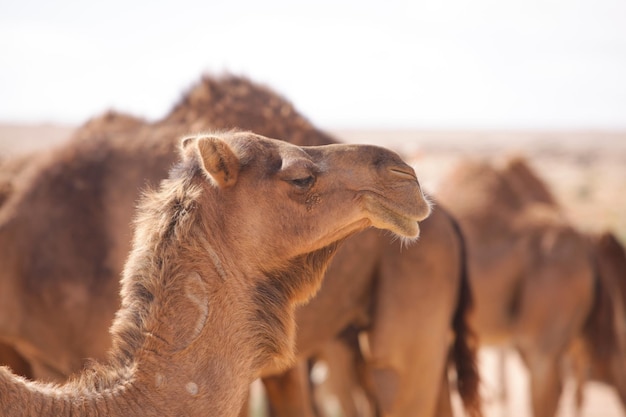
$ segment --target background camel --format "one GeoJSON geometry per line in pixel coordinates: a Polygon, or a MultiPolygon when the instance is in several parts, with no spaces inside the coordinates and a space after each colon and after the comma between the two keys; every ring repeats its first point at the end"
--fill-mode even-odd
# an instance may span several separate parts
{"type": "Polygon", "coordinates": [[[371,225],[387,229],[409,240],[419,236],[418,222],[431,212],[412,169],[391,151],[373,147],[349,145],[303,148],[244,132],[231,132],[183,139],[183,159],[158,191],[147,194],[140,205],[133,245],[122,279],[122,306],[112,327],[113,344],[109,365],[98,365],[61,387],[24,381],[0,367],[0,411],[3,416],[67,415],[154,416],[168,415],[219,416],[237,415],[250,383],[266,367],[281,367],[293,361],[294,305],[310,298],[319,287],[326,267],[342,239],[371,225]]]}
{"type": "Polygon", "coordinates": [[[464,161],[442,183],[438,195],[458,218],[468,240],[470,282],[475,296],[476,308],[472,323],[482,344],[512,346],[518,349],[529,371],[532,409],[535,416],[551,416],[555,414],[562,386],[561,365],[568,350],[573,349],[594,307],[594,290],[598,284],[594,262],[585,236],[571,226],[547,188],[522,160],[513,158],[500,165],[474,161],[464,161]]]}
{"type": "MultiPolygon", "coordinates": [[[[320,294],[296,312],[299,326],[297,345],[303,358],[328,360],[330,376],[346,377],[358,357],[358,367],[370,400],[370,412],[377,411],[386,415],[446,416],[451,414],[446,361],[451,356],[459,378],[459,387],[469,413],[479,414],[478,390],[474,357],[475,341],[464,324],[470,301],[465,274],[463,241],[452,219],[442,207],[437,206],[429,218],[421,224],[422,238],[410,247],[400,248],[398,244],[383,250],[370,250],[370,254],[379,254],[379,259],[371,257],[347,261],[341,257],[364,254],[363,250],[344,248],[331,263],[320,294]],[[349,322],[334,321],[345,317],[349,300],[338,302],[335,297],[340,291],[331,289],[340,283],[339,277],[345,275],[365,280],[375,277],[373,299],[350,308],[350,314],[361,313],[349,322]],[[329,345],[340,349],[348,342],[349,363],[337,363],[337,356],[331,356],[328,351],[329,345]],[[337,334],[343,328],[348,337],[337,341],[322,332],[330,330],[337,334]],[[318,315],[318,311],[334,311],[336,315],[318,315]],[[314,332],[317,327],[322,334],[314,332]],[[363,343],[366,351],[361,353],[363,343]]],[[[263,378],[270,401],[273,416],[314,415],[309,394],[308,367],[300,365],[288,374],[263,378]]],[[[355,412],[350,391],[339,397],[344,403],[343,412],[349,416],[355,412]]],[[[347,381],[337,381],[335,385],[351,389],[347,381]]]]}
{"type": "Polygon", "coordinates": [[[579,409],[582,405],[584,383],[590,380],[599,381],[615,387],[621,400],[623,409],[626,410],[626,250],[613,233],[605,232],[590,237],[593,258],[597,269],[594,298],[594,306],[587,320],[578,344],[569,353],[574,374],[579,378],[578,395],[579,409]]]}
{"type": "MultiPolygon", "coordinates": [[[[23,216],[28,225],[20,235],[26,252],[16,249],[13,256],[32,255],[30,259],[39,259],[39,270],[29,265],[26,270],[14,269],[12,273],[28,275],[34,289],[41,284],[41,270],[47,271],[47,299],[38,294],[27,294],[27,303],[18,306],[27,330],[16,329],[7,337],[32,364],[37,378],[61,379],[81,368],[86,357],[102,358],[109,341],[105,330],[117,306],[116,271],[121,268],[128,244],[131,209],[142,184],[158,182],[171,162],[173,145],[170,136],[188,131],[236,126],[257,131],[266,135],[287,138],[294,143],[318,144],[335,142],[331,137],[315,129],[284,100],[268,90],[237,78],[205,79],[187,94],[166,118],[153,124],[113,112],[89,122],[79,130],[68,145],[45,157],[29,179],[30,184],[10,199],[3,210],[7,218],[23,216]],[[42,247],[31,242],[63,235],[53,254],[37,253],[42,247]],[[80,241],[68,241],[87,233],[91,236],[87,245],[80,241]],[[77,252],[92,262],[74,263],[77,252]],[[25,310],[23,305],[39,305],[39,311],[25,310]],[[26,219],[32,214],[42,221],[38,224],[26,219]],[[45,214],[50,206],[56,207],[51,215],[45,214]],[[146,160],[145,155],[153,155],[154,159],[146,160]],[[137,167],[147,164],[141,172],[137,167]]],[[[372,325],[373,368],[382,370],[378,379],[407,378],[410,382],[397,386],[398,394],[386,392],[388,408],[397,397],[397,415],[432,415],[440,389],[433,381],[443,381],[452,318],[456,310],[461,318],[468,308],[467,304],[457,304],[462,280],[460,256],[461,244],[450,217],[439,207],[422,226],[424,238],[415,245],[400,250],[401,243],[372,230],[346,242],[333,262],[321,293],[312,304],[298,311],[298,348],[300,357],[305,357],[350,324],[365,329],[372,325]],[[393,320],[399,315],[414,329],[406,339],[382,337],[387,319],[393,320]],[[419,356],[424,368],[407,366],[403,358],[419,356]],[[392,302],[399,293],[408,298],[405,304],[392,302]],[[412,314],[399,313],[407,303],[412,307],[412,314]],[[420,383],[425,385],[424,390],[416,390],[420,383]],[[347,286],[346,275],[353,277],[347,286]]],[[[464,396],[468,404],[477,399],[475,388],[476,373],[462,374],[468,381],[464,396]]],[[[466,344],[465,321],[456,320],[455,338],[458,347],[466,344]]],[[[456,360],[473,363],[473,351],[461,348],[456,360]]]]}

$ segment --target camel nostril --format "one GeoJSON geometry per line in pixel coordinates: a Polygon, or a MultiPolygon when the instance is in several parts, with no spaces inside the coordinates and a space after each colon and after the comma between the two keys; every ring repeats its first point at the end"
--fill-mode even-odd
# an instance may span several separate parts
{"type": "Polygon", "coordinates": [[[389,168],[389,171],[393,174],[402,178],[407,179],[411,179],[417,181],[417,177],[414,170],[412,168],[408,167],[405,168],[401,167],[392,167],[394,168],[389,168]]]}

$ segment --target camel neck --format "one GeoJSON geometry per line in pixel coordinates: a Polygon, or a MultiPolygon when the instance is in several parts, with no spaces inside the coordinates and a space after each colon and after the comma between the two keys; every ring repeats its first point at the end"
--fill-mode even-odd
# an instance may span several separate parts
{"type": "MultiPolygon", "coordinates": [[[[206,279],[220,279],[217,272],[207,278],[208,271],[201,272],[178,270],[177,285],[171,284],[170,290],[154,295],[156,308],[149,309],[139,333],[144,334],[140,344],[114,344],[109,364],[96,364],[77,379],[59,387],[21,380],[4,369],[0,369],[0,415],[8,417],[31,416],[139,416],[146,417],[170,415],[229,417],[238,415],[245,398],[249,384],[257,376],[254,370],[255,355],[249,352],[250,341],[246,335],[247,313],[238,306],[247,304],[241,300],[233,300],[232,294],[219,289],[214,297],[206,291],[203,284],[206,279]],[[168,299],[175,311],[168,308],[168,299]]],[[[133,330],[118,327],[114,333],[116,337],[133,337],[133,330]]],[[[118,314],[128,319],[128,314],[135,314],[130,307],[124,307],[118,314]]]]}
{"type": "Polygon", "coordinates": [[[142,397],[141,393],[131,384],[120,385],[114,389],[92,392],[85,390],[73,383],[68,383],[60,387],[19,379],[5,369],[0,368],[0,391],[2,395],[0,399],[0,415],[7,417],[66,416],[103,416],[107,415],[113,417],[128,415],[137,415],[154,416],[159,415],[158,410],[153,403],[147,402],[142,397]]]}
{"type": "Polygon", "coordinates": [[[0,415],[7,417],[77,416],[130,417],[134,416],[153,417],[168,415],[183,415],[191,417],[224,416],[237,416],[247,393],[247,384],[231,384],[227,381],[216,380],[210,387],[191,381],[181,385],[158,374],[154,376],[152,385],[140,380],[130,381],[107,390],[91,391],[75,383],[69,383],[61,387],[55,387],[34,382],[30,382],[17,378],[4,368],[0,368],[0,415]]]}
{"type": "Polygon", "coordinates": [[[134,244],[122,277],[122,304],[112,328],[113,344],[106,365],[95,364],[76,379],[60,387],[20,380],[5,369],[0,369],[0,415],[4,417],[35,416],[140,416],[145,417],[171,415],[228,417],[238,415],[249,386],[255,377],[259,360],[255,352],[254,298],[243,279],[230,275],[227,281],[215,262],[207,262],[207,231],[202,221],[198,221],[193,198],[185,194],[177,197],[175,203],[159,201],[144,209],[137,224],[134,244]],[[163,216],[164,207],[170,206],[168,216],[163,216]]]}

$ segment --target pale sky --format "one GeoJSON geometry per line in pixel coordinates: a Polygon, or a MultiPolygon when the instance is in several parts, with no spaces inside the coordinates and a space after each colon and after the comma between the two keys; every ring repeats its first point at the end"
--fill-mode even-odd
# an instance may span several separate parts
{"type": "Polygon", "coordinates": [[[410,1],[318,0],[308,3],[284,0],[230,0],[226,2],[179,0],[175,2],[118,0],[102,2],[78,0],[0,0],[0,121],[82,123],[85,119],[111,108],[150,118],[163,117],[182,94],[205,73],[234,73],[268,85],[292,101],[302,113],[322,128],[485,128],[626,129],[626,0],[416,0],[410,1]]]}

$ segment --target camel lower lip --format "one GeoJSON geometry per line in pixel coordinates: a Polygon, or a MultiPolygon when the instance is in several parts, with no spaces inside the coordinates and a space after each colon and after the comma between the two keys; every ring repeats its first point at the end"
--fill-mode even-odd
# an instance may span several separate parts
{"type": "Polygon", "coordinates": [[[383,205],[380,206],[390,214],[391,214],[387,220],[390,223],[395,226],[392,230],[397,234],[409,239],[417,238],[419,235],[419,226],[418,219],[412,216],[408,216],[399,213],[383,205]]]}
{"type": "Polygon", "coordinates": [[[406,232],[406,233],[403,234],[405,238],[414,239],[419,237],[420,233],[419,223],[416,221],[409,220],[408,219],[407,226],[410,224],[414,227],[407,227],[406,232]]]}

